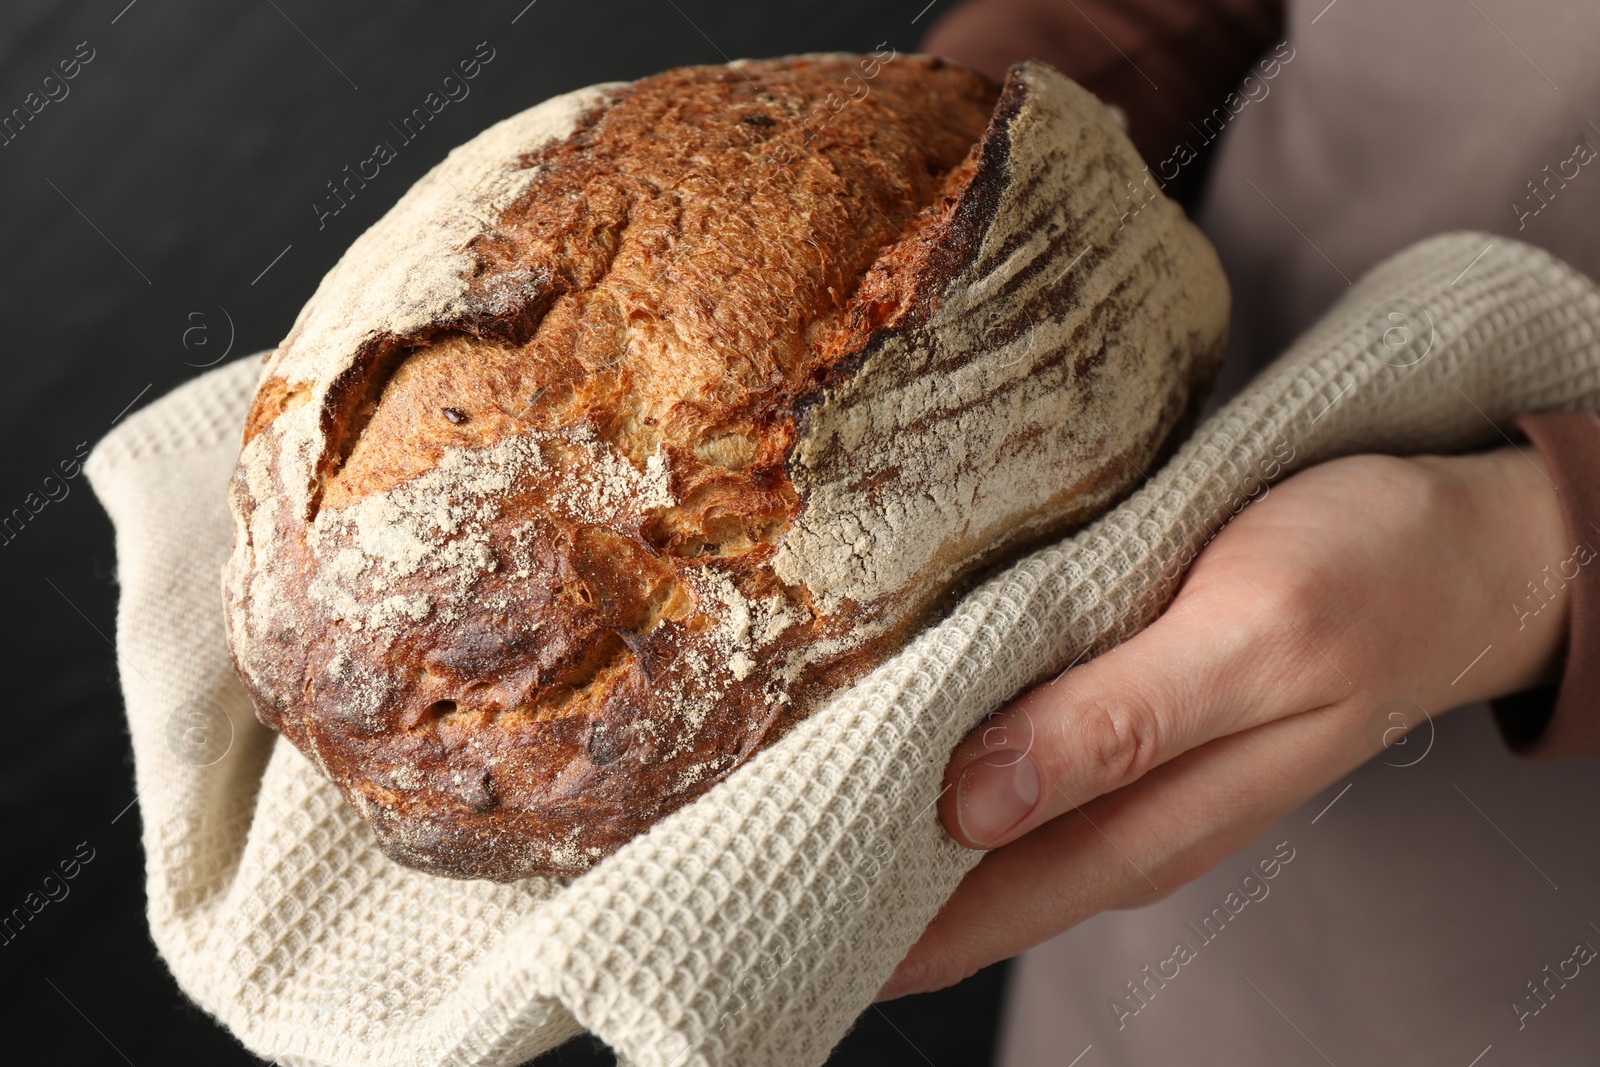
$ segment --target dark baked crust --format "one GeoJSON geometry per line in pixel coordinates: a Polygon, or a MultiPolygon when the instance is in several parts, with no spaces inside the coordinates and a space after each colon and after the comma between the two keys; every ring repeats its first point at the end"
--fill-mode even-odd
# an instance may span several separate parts
{"type": "MultiPolygon", "coordinates": [[[[773,557],[811,502],[796,483],[813,474],[797,447],[841,389],[860,383],[874,353],[925,328],[955,278],[971,268],[1011,178],[1009,130],[1026,93],[1014,78],[1002,93],[980,76],[929,57],[802,57],[731,66],[679,69],[614,90],[565,136],[526,153],[527,189],[471,239],[464,296],[419,329],[370,332],[344,368],[321,383],[284,377],[300,325],[273,359],[246,424],[246,458],[231,490],[240,533],[229,581],[231,647],[262,718],[315,759],[368,818],[393,859],[440,874],[498,879],[578,872],[700,793],[897,648],[943,590],[992,556],[952,535],[919,582],[836,604],[816,582],[781,578],[773,557]],[[284,417],[305,405],[315,414],[318,441],[307,499],[291,492],[294,438],[284,417]]],[[[1132,471],[1102,463],[1067,507],[1055,496],[1018,510],[1018,530],[1034,539],[1083,518],[1131,485],[1132,471]]],[[[1221,343],[1212,336],[1175,355],[1175,383],[1139,440],[1143,457],[1161,446],[1221,343]]],[[[894,469],[865,476],[866,506],[895,491],[894,469]]],[[[973,403],[1005,403],[1003,390],[973,403]]]]}

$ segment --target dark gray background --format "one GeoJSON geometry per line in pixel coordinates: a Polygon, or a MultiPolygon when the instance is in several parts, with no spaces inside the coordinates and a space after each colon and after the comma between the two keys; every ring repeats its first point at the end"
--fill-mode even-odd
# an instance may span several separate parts
{"type": "MultiPolygon", "coordinates": [[[[0,389],[0,515],[6,514],[79,446],[219,358],[232,337],[230,358],[273,346],[341,251],[451,148],[495,121],[554,94],[597,81],[634,78],[672,66],[814,50],[909,49],[949,0],[876,0],[814,4],[710,0],[431,2],[416,0],[330,4],[301,0],[107,0],[90,4],[8,0],[0,8],[0,116],[8,113],[85,40],[96,52],[60,101],[46,106],[0,154],[0,317],[5,387],[0,389]],[[463,102],[451,104],[322,232],[311,207],[343,166],[356,163],[480,41],[497,50],[463,102]]],[[[111,648],[116,590],[110,525],[81,476],[0,550],[6,693],[0,795],[6,816],[0,914],[7,913],[82,841],[96,851],[61,901],[48,906],[0,951],[0,1046],[8,1063],[259,1063],[179,993],[147,935],[137,808],[120,815],[133,797],[132,772],[111,648]]],[[[989,1062],[1004,970],[997,966],[954,989],[869,1010],[835,1055],[837,1064],[977,1064],[989,1062]]],[[[609,1062],[609,1055],[585,1040],[541,1059],[553,1063],[609,1062]]]]}

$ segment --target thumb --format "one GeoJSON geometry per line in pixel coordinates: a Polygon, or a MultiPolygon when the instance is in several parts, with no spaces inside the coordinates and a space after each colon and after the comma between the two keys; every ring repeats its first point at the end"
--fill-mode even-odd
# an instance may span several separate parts
{"type": "Polygon", "coordinates": [[[1240,577],[1187,592],[1152,626],[1096,659],[1034,689],[984,721],[956,749],[948,765],[940,806],[941,818],[952,837],[968,848],[993,849],[1088,801],[1131,782],[1167,760],[1208,741],[1341,698],[1350,686],[1257,585],[1240,577]]]}

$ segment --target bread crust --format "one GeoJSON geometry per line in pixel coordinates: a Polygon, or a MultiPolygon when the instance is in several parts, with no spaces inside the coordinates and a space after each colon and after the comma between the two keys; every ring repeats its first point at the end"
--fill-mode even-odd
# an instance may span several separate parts
{"type": "Polygon", "coordinates": [[[1229,297],[1214,253],[1176,207],[1157,195],[1130,221],[1124,184],[1141,178],[1138,156],[1096,100],[1042,63],[1019,64],[1000,91],[979,76],[930,57],[811,56],[678,71],[560,96],[484,132],[423,178],[330,272],[264,370],[229,493],[237,534],[223,580],[230,649],[261,717],[315,761],[364,815],[392,859],[443,875],[497,879],[580,872],[706,789],[891,653],[976,571],[1087,520],[1130,490],[1198,399],[1220,359],[1229,297]]]}

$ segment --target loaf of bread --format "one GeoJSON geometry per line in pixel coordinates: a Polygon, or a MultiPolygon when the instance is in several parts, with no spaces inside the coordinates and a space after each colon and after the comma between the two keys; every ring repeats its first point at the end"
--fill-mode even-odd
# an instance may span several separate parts
{"type": "Polygon", "coordinates": [[[496,125],[452,153],[347,250],[266,362],[229,492],[237,533],[223,579],[230,649],[260,716],[323,769],[368,821],[393,860],[443,875],[500,880],[579,873],[722,778],[901,646],[979,572],[1092,518],[1135,487],[1197,404],[1220,358],[1228,315],[1228,288],[1212,249],[1177,207],[1152,190],[1132,145],[1093,96],[1040,62],[1017,65],[1002,86],[935,57],[819,55],[691,68],[562,95],[496,125]]]}

